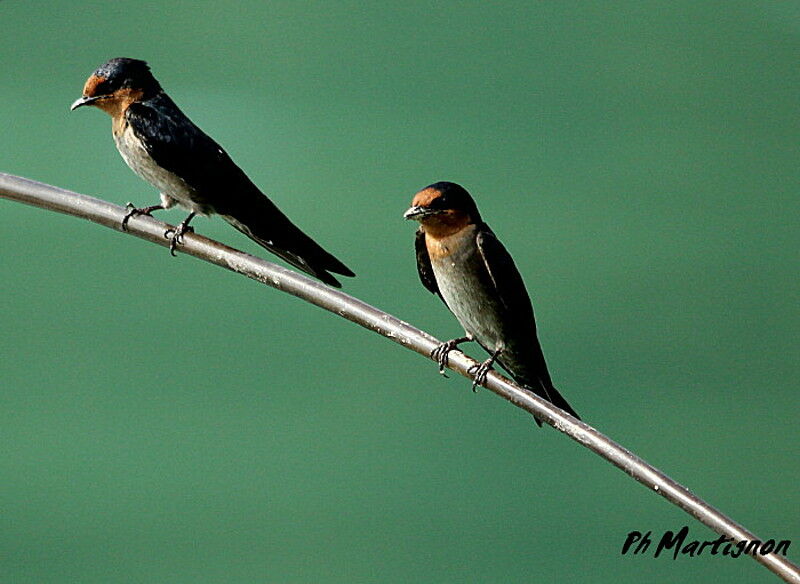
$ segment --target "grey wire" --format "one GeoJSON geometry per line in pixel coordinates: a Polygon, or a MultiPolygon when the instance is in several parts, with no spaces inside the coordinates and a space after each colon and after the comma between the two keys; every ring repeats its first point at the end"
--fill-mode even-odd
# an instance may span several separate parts
{"type": "MultiPolygon", "coordinates": [[[[222,267],[307,301],[385,337],[428,358],[439,342],[436,338],[358,299],[283,267],[239,251],[197,234],[189,233],[184,236],[184,242],[177,250],[222,267]]],[[[489,372],[485,387],[520,408],[529,412],[613,464],[642,484],[685,511],[717,533],[738,540],[759,540],[757,536],[698,497],[662,472],[584,422],[578,421],[546,401],[522,389],[496,372],[489,372]]],[[[0,173],[0,196],[37,207],[82,218],[119,231],[126,209],[112,203],[14,175],[0,173]]],[[[138,216],[131,219],[126,233],[166,247],[170,244],[163,234],[170,226],[149,216],[138,216]]],[[[781,555],[755,553],[752,557],[787,582],[800,584],[800,568],[781,555]]],[[[449,369],[471,379],[467,370],[478,363],[457,350],[450,354],[449,369]]]]}

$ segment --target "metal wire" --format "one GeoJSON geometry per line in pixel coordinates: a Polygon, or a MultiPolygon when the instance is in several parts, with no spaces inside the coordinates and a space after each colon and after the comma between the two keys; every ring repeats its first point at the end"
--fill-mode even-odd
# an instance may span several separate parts
{"type": "MultiPolygon", "coordinates": [[[[177,250],[222,267],[307,301],[385,337],[428,358],[440,341],[427,333],[350,295],[324,285],[301,274],[234,249],[200,235],[188,233],[177,250]]],[[[519,387],[495,371],[489,373],[485,387],[520,408],[529,412],[613,464],[645,486],[680,508],[719,534],[737,540],[759,540],[757,536],[698,497],[662,472],[584,422],[575,419],[546,401],[519,387]]],[[[82,218],[119,231],[126,208],[105,201],[14,175],[0,173],[0,196],[37,207],[82,218]]],[[[170,244],[163,234],[170,226],[149,216],[136,216],[129,221],[126,233],[166,247],[170,244]]],[[[800,584],[800,568],[782,556],[774,554],[761,555],[756,553],[752,557],[787,582],[800,584]]],[[[458,351],[454,351],[449,358],[449,369],[471,379],[468,369],[478,363],[458,351]]]]}

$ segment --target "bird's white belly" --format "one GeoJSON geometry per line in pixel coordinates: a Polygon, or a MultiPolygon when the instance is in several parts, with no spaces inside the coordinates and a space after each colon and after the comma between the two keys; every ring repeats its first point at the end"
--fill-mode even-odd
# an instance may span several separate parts
{"type": "Polygon", "coordinates": [[[122,132],[113,136],[118,150],[128,166],[139,176],[159,190],[164,205],[167,209],[176,203],[191,211],[201,212],[200,208],[195,205],[192,200],[192,189],[179,177],[175,174],[166,170],[158,165],[149,154],[142,143],[135,135],[128,125],[122,132]]]}
{"type": "Polygon", "coordinates": [[[498,300],[486,292],[490,289],[485,280],[488,276],[482,261],[467,245],[462,250],[444,258],[432,259],[431,263],[443,298],[466,332],[471,335],[490,351],[504,346],[502,330],[500,328],[501,318],[498,300]]]}

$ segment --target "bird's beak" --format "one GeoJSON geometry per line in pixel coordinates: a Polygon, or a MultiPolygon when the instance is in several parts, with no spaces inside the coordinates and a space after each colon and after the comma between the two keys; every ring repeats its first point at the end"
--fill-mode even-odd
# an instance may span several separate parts
{"type": "Polygon", "coordinates": [[[78,99],[70,105],[71,112],[80,107],[93,104],[95,102],[107,96],[103,95],[100,95],[91,97],[85,96],[78,99]]]}
{"type": "Polygon", "coordinates": [[[407,220],[420,220],[426,217],[437,214],[440,212],[438,209],[433,209],[429,207],[416,206],[412,206],[404,213],[403,217],[407,220]]]}

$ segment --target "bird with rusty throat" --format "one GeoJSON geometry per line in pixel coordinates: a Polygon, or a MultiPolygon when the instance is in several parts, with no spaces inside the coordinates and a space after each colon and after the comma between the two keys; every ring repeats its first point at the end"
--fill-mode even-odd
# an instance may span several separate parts
{"type": "Polygon", "coordinates": [[[170,251],[173,255],[184,234],[193,230],[189,223],[195,215],[218,214],[234,227],[268,250],[294,266],[330,285],[340,287],[340,283],[330,272],[350,277],[355,274],[291,222],[259,189],[216,142],[196,126],[178,107],[162,88],[144,61],[127,58],[114,58],[103,64],[91,74],[84,87],[82,96],[71,105],[72,110],[85,106],[94,106],[111,115],[114,141],[123,159],[134,172],[160,191],[161,204],[136,209],[131,203],[121,225],[125,229],[130,218],[179,205],[191,214],[174,229],[166,232],[164,236],[170,238],[170,251]]]}
{"type": "Polygon", "coordinates": [[[538,338],[532,305],[523,280],[511,256],[482,218],[473,199],[463,187],[451,182],[437,182],[417,192],[403,217],[420,222],[415,241],[418,274],[423,285],[432,293],[438,295],[466,331],[466,336],[442,343],[430,355],[438,361],[442,374],[448,362],[448,354],[462,343],[475,340],[490,354],[490,358],[469,371],[474,375],[473,387],[484,384],[488,373],[496,360],[518,384],[577,418],[576,412],[553,386],[538,338]]]}

